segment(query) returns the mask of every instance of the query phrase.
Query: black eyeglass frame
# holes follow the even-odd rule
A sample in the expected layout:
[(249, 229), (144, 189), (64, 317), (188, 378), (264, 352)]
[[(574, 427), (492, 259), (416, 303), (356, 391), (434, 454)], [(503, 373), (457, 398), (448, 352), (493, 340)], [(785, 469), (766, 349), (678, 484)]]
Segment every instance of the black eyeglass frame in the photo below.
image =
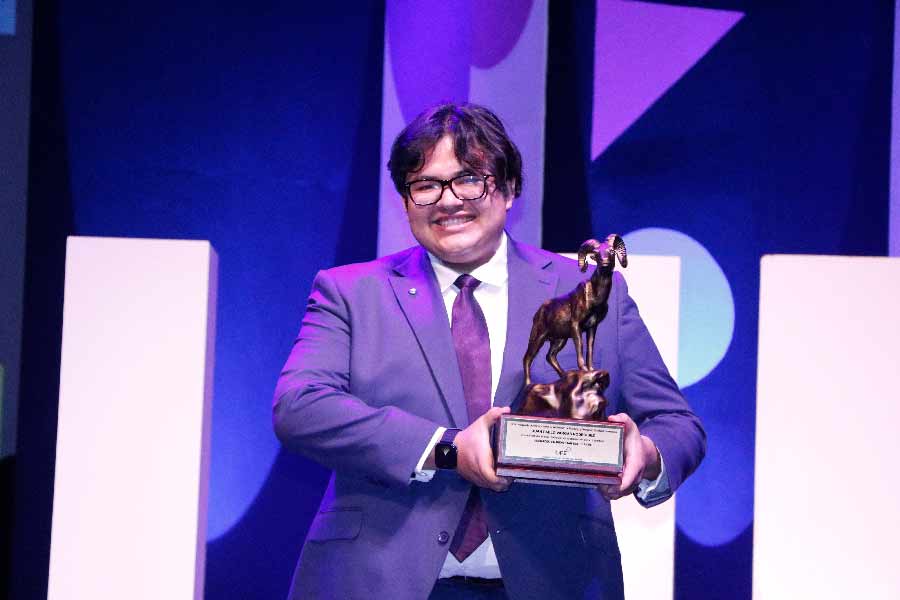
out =
[[(465, 177), (470, 177), (478, 174), (472, 173), (464, 173), (447, 180), (442, 180), (434, 178), (423, 178), (410, 181), (404, 184), (407, 199), (411, 201), (417, 206), (428, 206), (438, 203), (443, 196), (444, 189), (449, 188), (454, 197), (462, 201), (471, 201), (478, 200), (485, 197), (488, 192), (488, 179), (494, 177), (492, 174), (479, 175), (483, 179), (484, 187), (482, 194), (475, 198), (460, 198), (454, 190), (452, 186), (452, 182), (457, 179)], [(412, 194), (410, 188), (411, 184), (427, 181), (441, 184), (441, 189), (435, 200), (431, 202), (423, 204), (418, 203), (412, 198)]]

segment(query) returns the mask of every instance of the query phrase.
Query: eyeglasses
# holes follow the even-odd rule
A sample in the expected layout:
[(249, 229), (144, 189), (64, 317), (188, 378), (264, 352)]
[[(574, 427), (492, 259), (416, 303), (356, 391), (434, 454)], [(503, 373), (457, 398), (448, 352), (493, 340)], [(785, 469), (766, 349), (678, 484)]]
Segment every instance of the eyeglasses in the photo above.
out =
[(415, 180), (406, 183), (407, 196), (418, 206), (427, 206), (437, 203), (442, 196), (444, 189), (448, 186), (456, 198), (467, 201), (480, 199), (485, 196), (487, 189), (487, 179), (493, 175), (463, 174), (448, 180), (428, 179)]

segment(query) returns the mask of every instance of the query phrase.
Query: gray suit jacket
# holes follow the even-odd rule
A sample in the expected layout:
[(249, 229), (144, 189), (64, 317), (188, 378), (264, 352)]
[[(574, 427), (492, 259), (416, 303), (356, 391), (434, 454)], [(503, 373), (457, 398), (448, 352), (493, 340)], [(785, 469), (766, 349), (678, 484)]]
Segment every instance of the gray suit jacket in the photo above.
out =
[[(470, 485), (454, 472), (438, 472), (430, 483), (413, 482), (409, 478), (437, 426), (465, 428), (467, 420), (463, 390), (445, 308), (425, 249), (417, 247), (378, 260), (326, 270), (317, 275), (300, 332), (277, 385), (273, 409), (275, 430), (283, 444), (335, 470), (309, 532), (294, 577), (290, 598), (427, 598), (447, 554), (449, 544), (462, 513)], [(483, 490), (493, 544), (510, 598), (622, 598), (621, 563), (609, 503), (596, 490), (515, 484), (505, 494)], [(705, 452), (705, 433), (663, 364), (620, 275), (616, 274), (606, 319), (599, 325), (595, 345), (595, 366), (611, 372), (608, 414), (627, 412), (661, 451), (672, 491), (697, 467)], [(573, 261), (511, 240), (508, 251), (509, 289), (508, 328), (502, 371), (493, 405), (509, 406), (519, 399), (524, 380), (522, 362), (535, 310), (546, 299), (566, 293), (585, 278)], [(533, 366), (534, 381), (554, 381), (557, 375), (541, 358)], [(576, 368), (574, 349), (570, 342), (559, 356), (563, 368)]]

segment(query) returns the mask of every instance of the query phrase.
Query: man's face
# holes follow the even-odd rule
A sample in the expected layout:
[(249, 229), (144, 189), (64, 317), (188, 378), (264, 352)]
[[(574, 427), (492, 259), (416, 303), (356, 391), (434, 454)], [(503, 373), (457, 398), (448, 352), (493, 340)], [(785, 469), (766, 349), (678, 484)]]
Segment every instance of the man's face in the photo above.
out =
[[(512, 198), (504, 196), (496, 187), (492, 178), (488, 180), (487, 194), (480, 199), (463, 201), (456, 198), (448, 186), (437, 203), (429, 206), (417, 206), (410, 200), (406, 201), (407, 216), (413, 235), (421, 245), (444, 262), (461, 270), (469, 271), (487, 262), (498, 248), (506, 220), (506, 213), (512, 205)], [(407, 176), (408, 181), (425, 178), (447, 180), (464, 173), (472, 171), (459, 163), (455, 155), (452, 139), (445, 135), (435, 146), (422, 169)]]

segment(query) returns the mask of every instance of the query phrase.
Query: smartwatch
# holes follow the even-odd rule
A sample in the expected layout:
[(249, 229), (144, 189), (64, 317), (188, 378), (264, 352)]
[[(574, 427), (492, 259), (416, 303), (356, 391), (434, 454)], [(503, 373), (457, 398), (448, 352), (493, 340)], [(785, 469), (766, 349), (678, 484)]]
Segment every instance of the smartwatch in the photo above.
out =
[(440, 440), (435, 446), (434, 452), (435, 454), (435, 466), (439, 469), (455, 469), (457, 465), (457, 447), (453, 442), (460, 429), (446, 429)]

